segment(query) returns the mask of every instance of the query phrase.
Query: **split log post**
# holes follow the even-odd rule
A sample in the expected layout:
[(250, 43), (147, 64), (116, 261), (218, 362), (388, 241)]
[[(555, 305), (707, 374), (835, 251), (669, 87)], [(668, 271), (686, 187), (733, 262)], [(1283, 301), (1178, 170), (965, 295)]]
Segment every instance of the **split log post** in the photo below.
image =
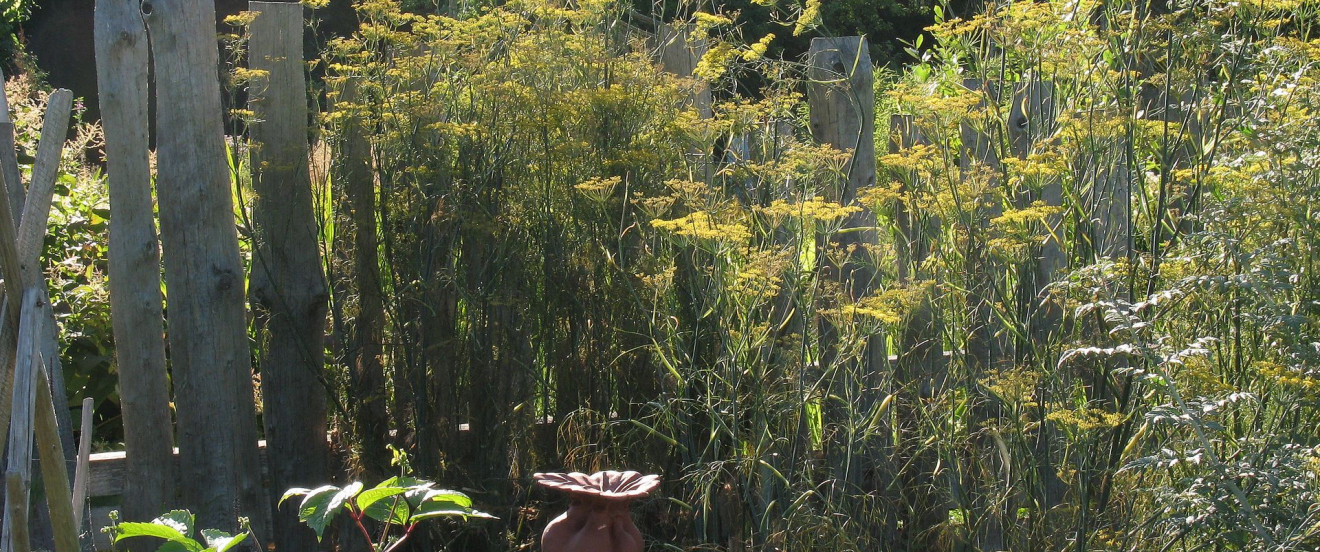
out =
[[(666, 72), (685, 78), (691, 78), (698, 64), (709, 48), (705, 37), (691, 37), (691, 26), (675, 26), (671, 24), (661, 24), (656, 31), (659, 61)], [(696, 108), (703, 118), (713, 117), (712, 106), (712, 94), (708, 83), (699, 80), (694, 83), (695, 87), (690, 99), (691, 105)]]
[[(943, 319), (934, 307), (936, 288), (931, 286), (908, 316), (901, 330), (894, 378), (905, 391), (899, 401), (898, 422), (905, 432), (920, 423), (922, 402), (939, 394), (947, 372), (947, 362), (943, 354)], [(910, 443), (904, 438), (900, 446), (912, 446), (910, 465), (900, 473), (899, 492), (903, 495), (911, 513), (905, 524), (908, 549), (923, 550), (937, 547), (938, 527), (947, 520), (949, 505), (940, 490), (943, 486), (934, 474), (939, 458), (932, 448)], [(901, 284), (910, 286), (929, 276), (921, 267), (931, 252), (932, 241), (937, 240), (940, 224), (935, 215), (919, 212), (912, 203), (900, 200), (895, 204), (895, 220), (897, 232), (897, 274)], [(890, 122), (889, 153), (896, 153), (911, 147), (928, 143), (910, 115), (892, 115)], [(916, 190), (909, 188), (908, 183), (916, 175), (897, 175), (904, 186), (901, 192), (910, 197)]]
[[(176, 467), (173, 458), (174, 435), (166, 367), (159, 245), (155, 225), (148, 152), (148, 40), (137, 0), (97, 0), (95, 8), (96, 69), (106, 148), (106, 167), (111, 211), (108, 264), (111, 307), (115, 342), (133, 346), (116, 348), (126, 458), (125, 489), (121, 504), (124, 521), (145, 522), (176, 506)], [(128, 542), (129, 549), (145, 552), (147, 543)]]
[(169, 304), (169, 342), (177, 417), (177, 435), (181, 458), (179, 477), (183, 504), (197, 514), (198, 526), (238, 531), (238, 516), (247, 516), (258, 539), (269, 542), (269, 504), (259, 481), (260, 466), (244, 293), (244, 274), (238, 246), (230, 172), (226, 156), (218, 75), (219, 50), (214, 39), (215, 8), (211, 2), (142, 0), (140, 10), (149, 32), (156, 79), (157, 177), (161, 242)]
[[(813, 38), (808, 55), (808, 96), (811, 132), (816, 141), (851, 153), (843, 169), (845, 177), (833, 199), (846, 206), (855, 204), (858, 192), (874, 185), (876, 161), (874, 145), (874, 79), (868, 43), (864, 37)], [(870, 293), (874, 274), (869, 262), (854, 260), (853, 255), (864, 257), (869, 254), (866, 247), (876, 243), (874, 215), (867, 209), (848, 217), (843, 223), (843, 229), (852, 231), (838, 235), (838, 246), (845, 249), (855, 248), (843, 266), (829, 267), (853, 302)], [(863, 390), (860, 396), (862, 411), (867, 412), (878, 402), (876, 381), (881, 370), (887, 367), (888, 358), (883, 335), (869, 336), (861, 357), (856, 381), (835, 381), (834, 385), (852, 386)], [(820, 366), (825, 369), (837, 360), (837, 328), (822, 320)], [(864, 462), (846, 462), (846, 472), (839, 475), (850, 483), (860, 484)]]
[[(251, 84), (249, 106), (258, 119), (250, 128), (253, 144), (253, 169), (255, 246), (250, 288), (250, 297), (262, 345), (260, 356), (272, 510), (286, 488), (317, 485), (329, 479), (326, 440), (326, 396), (320, 379), (324, 369), (323, 341), (327, 310), (327, 287), (321, 268), (309, 172), (309, 148), (307, 138), (308, 100), (303, 59), (303, 6), (298, 3), (250, 2), (250, 10), (259, 13), (250, 25), (249, 67), (266, 73)], [(298, 520), (296, 508), (273, 512), (273, 544), (279, 550), (314, 550), (318, 546), (315, 534)]]
[[(1032, 246), (1032, 260), (1019, 270), (1019, 309), (1027, 323), (1031, 350), (1037, 358), (1041, 358), (1052, 337), (1057, 334), (1062, 320), (1061, 306), (1046, 295), (1045, 289), (1057, 276), (1066, 261), (1061, 244), (1062, 218), (1061, 214), (1050, 214), (1043, 221), (1044, 228), (1039, 243)], [(1011, 155), (1025, 161), (1036, 146), (1044, 145), (1056, 131), (1053, 83), (1033, 80), (1020, 86), (1014, 95), (1007, 126)], [(1018, 207), (1025, 208), (1038, 201), (1048, 207), (1061, 208), (1063, 195), (1061, 179), (1048, 175), (1038, 191), (1018, 190)]]
[[(336, 241), (345, 240), (337, 249), (347, 257), (358, 299), (358, 316), (354, 322), (347, 360), (350, 372), (350, 387), (359, 394), (352, 405), (352, 433), (359, 444), (358, 457), (365, 479), (375, 481), (388, 477), (391, 458), (387, 445), (389, 423), (383, 354), (385, 315), (379, 258), (379, 240), (376, 223), (376, 191), (371, 163), (371, 149), (363, 122), (359, 76), (347, 76), (340, 80), (334, 110), (344, 112), (340, 142), (336, 143), (332, 169), (348, 208), (348, 231), (336, 230)], [(452, 434), (443, 436), (447, 443)], [(345, 239), (351, 232), (351, 242)]]
[[(1004, 366), (1013, 359), (1008, 350), (1008, 340), (993, 311), (1002, 296), (1000, 269), (992, 258), (985, 239), (991, 219), (1003, 213), (999, 189), (1001, 168), (994, 137), (994, 117), (972, 113), (961, 125), (960, 165), (962, 182), (976, 187), (970, 200), (975, 203), (965, 216), (969, 216), (965, 267), (968, 316), (966, 322), (965, 384), (972, 390), (994, 369)], [(982, 550), (1004, 550), (1004, 532), (1007, 521), (1003, 504), (994, 497), (996, 492), (1007, 492), (1007, 467), (1003, 464), (993, 439), (981, 426), (998, 416), (999, 409), (989, 402), (993, 399), (976, 392), (978, 398), (971, 409), (968, 424), (972, 432), (977, 457), (986, 460), (973, 460), (966, 469), (961, 470), (961, 486), (969, 490), (969, 503), (963, 505), (973, 513), (968, 522), (974, 543)], [(980, 94), (984, 97), (976, 109), (997, 109), (998, 88), (993, 84), (970, 79), (963, 83), (971, 92)]]

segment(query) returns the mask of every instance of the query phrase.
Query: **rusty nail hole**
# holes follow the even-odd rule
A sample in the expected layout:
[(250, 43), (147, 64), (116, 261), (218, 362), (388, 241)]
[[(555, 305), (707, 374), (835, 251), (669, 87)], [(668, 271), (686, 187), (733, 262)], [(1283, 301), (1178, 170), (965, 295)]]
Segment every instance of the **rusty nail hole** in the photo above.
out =
[(153, 8), (151, 2), (147, 1), (142, 1), (140, 7), (141, 13), (144, 15), (151, 15)]

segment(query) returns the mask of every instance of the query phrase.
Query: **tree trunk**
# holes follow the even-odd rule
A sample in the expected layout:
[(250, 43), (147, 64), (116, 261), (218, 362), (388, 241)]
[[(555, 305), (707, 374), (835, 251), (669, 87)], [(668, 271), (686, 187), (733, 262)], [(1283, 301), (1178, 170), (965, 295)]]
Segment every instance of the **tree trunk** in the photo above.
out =
[(238, 516), (248, 516), (259, 539), (269, 540), (269, 507), (261, 488), (254, 405), (244, 303), (244, 278), (238, 248), (229, 171), (225, 155), (218, 74), (218, 48), (214, 38), (214, 4), (200, 0), (143, 0), (140, 8), (149, 31), (157, 80), (157, 188), (168, 305), (170, 355), (174, 377), (183, 503), (197, 514), (199, 526), (236, 530)]
[[(125, 436), (126, 472), (122, 504), (124, 521), (149, 521), (177, 504), (173, 439), (165, 355), (159, 245), (155, 228), (148, 156), (147, 77), (149, 52), (146, 34), (137, 0), (98, 0), (95, 13), (96, 65), (106, 147), (107, 174), (111, 206), (108, 270), (121, 406)], [(134, 549), (145, 551), (147, 546), (132, 544)]]
[[(253, 144), (253, 187), (257, 199), (252, 214), (256, 232), (251, 280), (251, 300), (263, 346), (260, 358), (272, 508), (286, 489), (297, 486), (312, 487), (329, 481), (326, 439), (326, 396), (321, 380), (324, 369), (324, 332), (327, 310), (327, 288), (321, 268), (309, 172), (307, 87), (303, 65), (303, 6), (298, 3), (251, 2), (250, 9), (260, 13), (250, 26), (249, 67), (267, 74), (252, 85), (249, 103), (258, 120), (250, 128)], [(298, 520), (296, 508), (273, 512), (275, 550), (307, 551), (317, 548), (315, 534)]]

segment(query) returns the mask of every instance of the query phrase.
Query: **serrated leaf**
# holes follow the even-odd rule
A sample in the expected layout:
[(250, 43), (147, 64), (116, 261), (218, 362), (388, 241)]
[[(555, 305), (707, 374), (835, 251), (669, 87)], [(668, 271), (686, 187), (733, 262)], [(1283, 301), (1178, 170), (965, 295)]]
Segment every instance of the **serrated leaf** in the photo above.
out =
[(409, 517), (410, 509), (408, 502), (402, 494), (393, 497), (376, 501), (371, 507), (363, 509), (363, 513), (368, 517), (384, 523), (390, 523), (398, 525), (405, 525)]
[(452, 502), (442, 501), (432, 501), (424, 503), (412, 516), (409, 521), (411, 524), (421, 520), (439, 517), (451, 517), (455, 516), (483, 518), (488, 519), (496, 519), (492, 515), (466, 507), (460, 505)]
[(282, 506), (283, 502), (288, 499), (295, 496), (302, 496), (311, 492), (311, 489), (298, 487), (294, 487), (286, 491), (281, 497), (277, 503), (277, 508)]
[(337, 513), (347, 500), (357, 495), (363, 488), (362, 482), (353, 482), (343, 488), (332, 497), (327, 507), (328, 512), (332, 513)]
[(320, 500), (327, 501), (334, 495), (330, 493), (336, 493), (340, 490), (337, 486), (329, 485), (325, 485), (307, 492), (299, 507), (300, 511), (308, 508)]
[(246, 539), (249, 533), (243, 532), (236, 535), (231, 535), (223, 531), (212, 529), (205, 529), (200, 532), (206, 541), (209, 550), (216, 552), (226, 552)]
[(121, 522), (115, 526), (117, 533), (115, 537), (116, 543), (124, 539), (144, 536), (161, 538), (170, 541), (177, 541), (187, 538), (172, 527), (154, 523), (138, 522)]
[(461, 507), (471, 507), (473, 502), (469, 496), (461, 492), (447, 489), (427, 489), (421, 498), (420, 505), (424, 506), (428, 503), (436, 501), (454, 503)]
[(333, 519), (335, 511), (329, 508), (331, 500), (341, 491), (338, 487), (328, 485), (316, 489), (307, 494), (300, 507), (299, 514), (299, 519), (308, 525), (316, 534), (319, 542), (329, 522)]
[(359, 510), (365, 510), (371, 507), (379, 501), (386, 498), (404, 493), (405, 489), (401, 487), (383, 487), (377, 486), (376, 488), (370, 489), (363, 492), (356, 498), (356, 503)]
[(195, 524), (195, 516), (187, 510), (173, 510), (154, 519), (151, 523), (156, 524), (165, 525), (173, 528), (190, 540), (193, 533), (193, 528)]

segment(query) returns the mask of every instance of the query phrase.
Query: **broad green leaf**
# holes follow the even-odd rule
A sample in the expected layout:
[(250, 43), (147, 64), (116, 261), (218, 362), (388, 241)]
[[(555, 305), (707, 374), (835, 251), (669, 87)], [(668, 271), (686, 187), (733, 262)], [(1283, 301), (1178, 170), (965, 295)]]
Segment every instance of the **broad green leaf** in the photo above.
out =
[(343, 488), (332, 497), (327, 507), (327, 511), (332, 515), (338, 512), (348, 499), (352, 498), (362, 491), (364, 485), (360, 482), (353, 482)]
[(144, 536), (161, 538), (170, 541), (178, 541), (187, 538), (172, 527), (154, 523), (136, 522), (121, 522), (115, 526), (117, 533), (115, 539), (116, 543), (124, 539)]
[(368, 508), (362, 509), (366, 516), (381, 522), (402, 525), (406, 524), (409, 517), (410, 507), (404, 496), (397, 495), (393, 497), (378, 500)]
[(173, 510), (154, 519), (152, 523), (157, 524), (166, 525), (175, 529), (183, 535), (188, 536), (190, 541), (195, 523), (195, 517), (189, 510)]
[(206, 541), (208, 546), (207, 550), (215, 552), (226, 552), (246, 539), (249, 533), (243, 532), (236, 535), (231, 535), (225, 532), (213, 529), (205, 529), (200, 532)]
[(457, 516), (496, 519), (492, 515), (449, 501), (438, 500), (425, 502), (412, 516), (409, 520), (410, 524), (428, 518)]
[(369, 508), (379, 500), (404, 493), (406, 489), (399, 487), (378, 487), (362, 492), (356, 499), (356, 504), (359, 510), (365, 510)]
[(281, 506), (285, 500), (295, 496), (302, 496), (311, 492), (311, 489), (298, 487), (294, 487), (285, 492), (277, 503), (277, 508)]
[(328, 502), (329, 499), (333, 497), (333, 493), (339, 492), (339, 487), (331, 485), (325, 485), (307, 492), (300, 506), (300, 511), (304, 510), (314, 505), (318, 502), (323, 501)]
[(298, 518), (308, 525), (316, 534), (319, 541), (323, 534), (326, 527), (333, 518), (336, 512), (329, 507), (331, 500), (341, 491), (338, 487), (327, 485), (316, 489), (307, 494), (300, 507)]
[(462, 507), (471, 507), (473, 503), (470, 497), (463, 493), (458, 491), (443, 489), (427, 489), (421, 498), (420, 504), (424, 506), (426, 504), (433, 501), (450, 502), (458, 505)]

